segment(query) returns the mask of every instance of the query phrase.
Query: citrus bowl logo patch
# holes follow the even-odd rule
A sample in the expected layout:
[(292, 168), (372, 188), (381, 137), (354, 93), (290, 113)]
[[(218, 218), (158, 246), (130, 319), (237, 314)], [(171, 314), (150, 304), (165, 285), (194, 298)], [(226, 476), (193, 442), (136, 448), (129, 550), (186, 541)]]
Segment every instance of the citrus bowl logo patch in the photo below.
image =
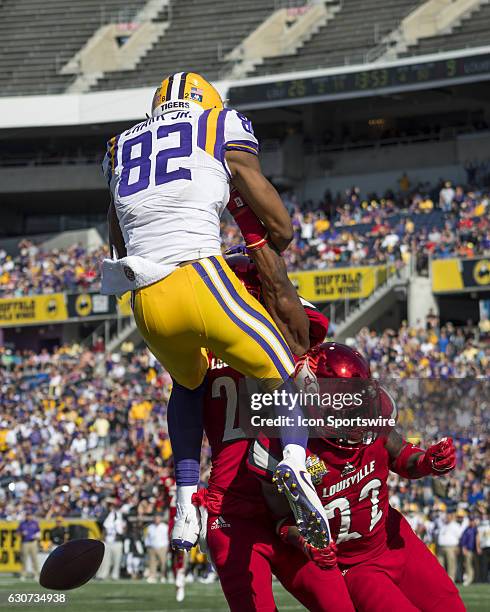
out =
[(311, 476), (314, 485), (319, 485), (322, 481), (323, 477), (328, 473), (328, 469), (323, 461), (318, 456), (314, 455), (309, 455), (306, 460), (306, 466), (307, 470)]

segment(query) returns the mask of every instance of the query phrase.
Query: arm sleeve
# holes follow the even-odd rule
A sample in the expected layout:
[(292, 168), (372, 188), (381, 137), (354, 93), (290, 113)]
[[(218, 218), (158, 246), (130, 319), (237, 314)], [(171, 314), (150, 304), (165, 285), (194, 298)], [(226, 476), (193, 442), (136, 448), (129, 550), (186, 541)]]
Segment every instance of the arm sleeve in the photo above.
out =
[(416, 479), (429, 474), (423, 474), (421, 473), (414, 477), (408, 470), (408, 460), (413, 455), (424, 455), (426, 451), (409, 443), (404, 438), (403, 443), (404, 444), (397, 458), (392, 459), (389, 466), (391, 471), (396, 473), (402, 477), (408, 479)]
[(224, 150), (237, 150), (247, 152), (258, 156), (259, 144), (257, 138), (255, 137), (251, 121), (244, 115), (235, 110), (230, 110), (226, 116), (224, 139)]

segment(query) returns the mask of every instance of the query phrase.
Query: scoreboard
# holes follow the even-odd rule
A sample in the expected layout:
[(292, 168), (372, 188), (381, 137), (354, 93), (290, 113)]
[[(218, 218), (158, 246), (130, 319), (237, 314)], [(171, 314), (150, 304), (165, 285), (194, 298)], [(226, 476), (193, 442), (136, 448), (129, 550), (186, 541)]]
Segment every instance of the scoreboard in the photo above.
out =
[(247, 85), (231, 86), (228, 95), (231, 106), (241, 108), (264, 108), (274, 106), (319, 101), (338, 98), (352, 98), (379, 94), (384, 92), (422, 89), (439, 86), (490, 79), (490, 53), (429, 61), (425, 61), (341, 72), (330, 70), (328, 74), (283, 80), (273, 80)]

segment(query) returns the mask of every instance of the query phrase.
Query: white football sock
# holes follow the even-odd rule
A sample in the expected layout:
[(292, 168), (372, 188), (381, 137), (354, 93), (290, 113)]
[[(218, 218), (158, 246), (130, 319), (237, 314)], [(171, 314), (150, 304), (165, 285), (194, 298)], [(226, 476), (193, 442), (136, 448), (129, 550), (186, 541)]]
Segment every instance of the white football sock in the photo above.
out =
[(187, 485), (183, 486), (176, 486), (176, 503), (181, 506), (188, 506), (192, 504), (192, 495), (197, 492), (198, 485)]
[(291, 460), (304, 466), (306, 459), (306, 452), (304, 448), (298, 444), (290, 443), (285, 446), (283, 450), (283, 458), (286, 460)]

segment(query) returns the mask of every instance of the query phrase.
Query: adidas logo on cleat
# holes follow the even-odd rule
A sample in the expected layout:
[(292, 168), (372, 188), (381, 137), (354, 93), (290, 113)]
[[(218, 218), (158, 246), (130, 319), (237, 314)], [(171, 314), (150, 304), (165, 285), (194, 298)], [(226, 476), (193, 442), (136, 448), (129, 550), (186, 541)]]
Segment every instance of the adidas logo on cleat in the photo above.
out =
[(225, 520), (222, 516), (218, 516), (213, 522), (211, 525), (211, 530), (217, 529), (230, 528), (231, 524), (226, 521)]

